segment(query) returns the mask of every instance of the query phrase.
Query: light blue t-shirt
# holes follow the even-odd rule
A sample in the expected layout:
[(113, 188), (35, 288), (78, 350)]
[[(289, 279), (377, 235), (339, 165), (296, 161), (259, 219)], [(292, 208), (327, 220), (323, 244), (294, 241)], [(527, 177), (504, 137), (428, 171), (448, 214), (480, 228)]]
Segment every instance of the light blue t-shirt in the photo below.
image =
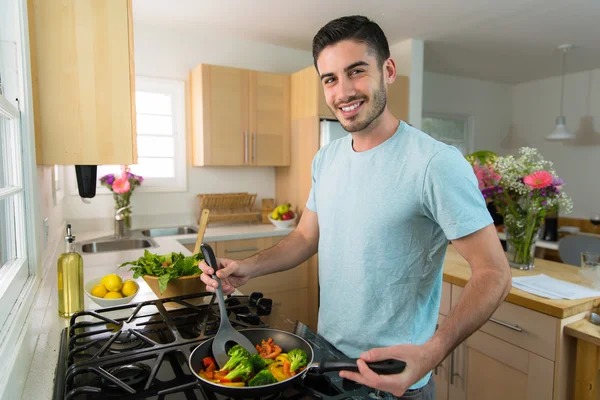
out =
[[(471, 167), (457, 148), (442, 143), (401, 121), (395, 134), (383, 143), (367, 151), (354, 152), (350, 134), (323, 147), (314, 158), (312, 166), (312, 188), (306, 206), (318, 214), (320, 235), (318, 248), (320, 296), (318, 332), (349, 357), (356, 357), (368, 349), (399, 344), (423, 344), (433, 335), (436, 326), (441, 296), (442, 268), (448, 241), (463, 237), (493, 223)], [(410, 388), (420, 388), (428, 382), (431, 372)]]

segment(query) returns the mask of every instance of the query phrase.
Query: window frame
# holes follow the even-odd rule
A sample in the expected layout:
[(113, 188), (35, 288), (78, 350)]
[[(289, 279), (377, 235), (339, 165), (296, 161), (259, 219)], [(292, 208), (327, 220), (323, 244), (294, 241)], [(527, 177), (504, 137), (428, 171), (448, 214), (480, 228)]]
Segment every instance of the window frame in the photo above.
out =
[[(181, 80), (140, 76), (135, 76), (135, 91), (145, 91), (168, 94), (172, 95), (174, 143), (175, 178), (161, 178), (149, 177), (143, 176), (144, 180), (143, 184), (135, 189), (136, 192), (183, 192), (187, 191), (187, 148), (186, 115), (185, 82)], [(67, 172), (68, 178), (69, 194), (72, 196), (79, 196), (74, 168), (68, 168)], [(101, 177), (99, 173), (97, 177), (96, 195), (112, 195), (112, 192), (100, 184), (99, 179)], [(115, 173), (120, 175), (120, 166), (115, 166)]]
[[(2, 227), (3, 232), (15, 232), (9, 239), (9, 248), (15, 249), (16, 253), (6, 264), (0, 266), (0, 313), (0, 328), (4, 327), (21, 293), (25, 287), (26, 281), (32, 273), (29, 268), (30, 258), (27, 242), (26, 216), (25, 207), (24, 166), (22, 154), (22, 136), (23, 128), (19, 110), (4, 97), (0, 95), (0, 154), (11, 154), (1, 162), (7, 162), (3, 168), (8, 179), (4, 187), (0, 188), (0, 201), (7, 201), (11, 203), (15, 214), (14, 229), (11, 229), (12, 219), (0, 222), (7, 225)], [(0, 347), (3, 343), (3, 338), (0, 336)], [(11, 120), (13, 124), (11, 128)]]
[[(422, 120), (426, 118), (431, 118), (451, 120), (459, 120), (465, 122), (464, 136), (463, 137), (465, 145), (465, 155), (472, 153), (475, 146), (474, 139), (473, 129), (474, 121), (473, 117), (465, 114), (453, 113), (434, 112), (424, 111), (422, 115)], [(434, 139), (441, 141), (439, 138), (434, 137)], [(427, 134), (431, 135), (428, 131)]]

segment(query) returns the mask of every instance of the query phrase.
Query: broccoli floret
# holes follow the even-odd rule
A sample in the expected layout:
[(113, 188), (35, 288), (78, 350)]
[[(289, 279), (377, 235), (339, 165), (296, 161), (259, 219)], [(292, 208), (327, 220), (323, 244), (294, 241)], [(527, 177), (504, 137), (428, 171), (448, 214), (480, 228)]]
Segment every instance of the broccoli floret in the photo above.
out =
[(230, 357), (226, 364), (219, 371), (230, 371), (234, 369), (241, 360), (250, 358), (250, 354), (246, 349), (239, 345), (236, 345), (229, 349), (227, 353)]
[(288, 358), (290, 362), (290, 371), (293, 372), (297, 371), (300, 368), (306, 366), (308, 361), (307, 359), (307, 355), (305, 351), (300, 349), (294, 349), (288, 352)]
[(278, 381), (276, 379), (273, 375), (269, 370), (264, 369), (257, 373), (255, 377), (254, 377), (248, 382), (248, 386), (261, 386), (270, 384), (275, 383)]
[(253, 365), (255, 373), (256, 372), (261, 371), (269, 365), (274, 362), (273, 360), (269, 359), (265, 359), (259, 354), (252, 354), (249, 359)]
[(251, 362), (247, 358), (243, 358), (239, 363), (234, 369), (225, 376), (225, 378), (231, 381), (237, 378), (241, 378), (242, 381), (244, 381), (251, 375), (253, 371), (253, 367)]

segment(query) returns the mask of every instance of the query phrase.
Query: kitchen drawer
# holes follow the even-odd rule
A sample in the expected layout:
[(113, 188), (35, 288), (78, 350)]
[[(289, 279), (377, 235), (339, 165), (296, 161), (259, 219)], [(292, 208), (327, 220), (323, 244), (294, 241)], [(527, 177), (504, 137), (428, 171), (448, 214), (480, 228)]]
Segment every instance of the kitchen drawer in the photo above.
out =
[(263, 250), (265, 247), (263, 238), (254, 238), (248, 239), (222, 241), (217, 242), (216, 257), (225, 258), (238, 260), (242, 260), (251, 256)]
[[(550, 360), (555, 361), (556, 344), (559, 322), (556, 318), (509, 303), (504, 301), (493, 314), (491, 318), (480, 328), (481, 331), (515, 345)], [(456, 285), (452, 285), (452, 291), (451, 295), (453, 307), (457, 304), (463, 289), (462, 287)]]
[(445, 316), (448, 316), (451, 308), (451, 294), (452, 284), (451, 284), (447, 282), (443, 282), (442, 285), (442, 292), (440, 305), (439, 314), (441, 314)]

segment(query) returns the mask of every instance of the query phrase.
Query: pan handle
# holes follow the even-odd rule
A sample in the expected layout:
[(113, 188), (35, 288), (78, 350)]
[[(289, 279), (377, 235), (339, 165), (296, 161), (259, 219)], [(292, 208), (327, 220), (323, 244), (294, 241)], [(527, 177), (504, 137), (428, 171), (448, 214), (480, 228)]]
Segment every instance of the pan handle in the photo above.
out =
[[(344, 370), (358, 372), (357, 359), (342, 360), (328, 359), (324, 359), (319, 362), (318, 372), (321, 373)], [(367, 366), (376, 373), (384, 375), (393, 374), (397, 374), (403, 372), (407, 364), (403, 361), (392, 359), (368, 363)]]

